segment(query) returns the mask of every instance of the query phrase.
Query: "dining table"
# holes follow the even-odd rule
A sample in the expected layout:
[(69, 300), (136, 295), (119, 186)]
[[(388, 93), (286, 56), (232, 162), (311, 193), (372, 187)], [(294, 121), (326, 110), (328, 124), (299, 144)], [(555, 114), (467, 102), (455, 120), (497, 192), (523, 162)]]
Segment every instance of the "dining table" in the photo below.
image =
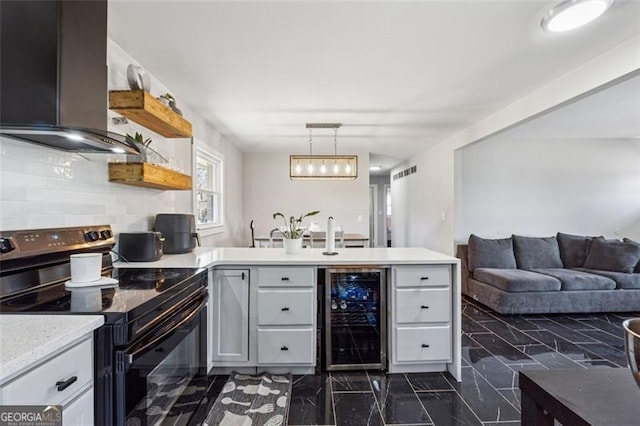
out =
[[(345, 247), (367, 247), (369, 239), (367, 236), (357, 233), (345, 233), (343, 237)], [(283, 237), (275, 237), (271, 238), (268, 236), (258, 236), (254, 238), (257, 247), (270, 247), (272, 241), (281, 244)], [(307, 235), (303, 235), (303, 247), (310, 247), (310, 237)], [(325, 242), (324, 238), (320, 239), (314, 238), (314, 241), (320, 241)]]

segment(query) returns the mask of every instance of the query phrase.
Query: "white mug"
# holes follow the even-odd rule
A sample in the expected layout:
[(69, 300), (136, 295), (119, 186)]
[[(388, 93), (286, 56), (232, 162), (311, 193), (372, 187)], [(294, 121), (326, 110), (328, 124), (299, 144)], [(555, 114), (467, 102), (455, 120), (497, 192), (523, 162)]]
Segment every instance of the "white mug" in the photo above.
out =
[(70, 256), (71, 281), (75, 283), (79, 283), (96, 281), (101, 278), (102, 254), (98, 253), (83, 253), (79, 254), (74, 254)]

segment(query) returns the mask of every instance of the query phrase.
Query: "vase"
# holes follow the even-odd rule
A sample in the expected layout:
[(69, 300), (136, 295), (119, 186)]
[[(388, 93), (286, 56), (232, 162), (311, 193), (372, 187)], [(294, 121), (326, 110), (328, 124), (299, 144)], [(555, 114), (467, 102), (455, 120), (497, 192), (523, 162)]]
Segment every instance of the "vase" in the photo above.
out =
[(284, 249), (286, 254), (295, 254), (300, 253), (300, 252), (302, 248), (302, 238), (292, 239), (284, 238), (283, 241)]

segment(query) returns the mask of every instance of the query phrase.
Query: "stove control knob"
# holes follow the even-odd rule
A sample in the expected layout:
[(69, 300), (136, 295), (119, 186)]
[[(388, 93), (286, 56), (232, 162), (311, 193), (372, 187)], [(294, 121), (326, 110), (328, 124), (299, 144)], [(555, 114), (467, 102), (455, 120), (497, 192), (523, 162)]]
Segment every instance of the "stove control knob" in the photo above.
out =
[(99, 239), (99, 235), (97, 231), (90, 231), (85, 233), (85, 238), (87, 242), (94, 242), (98, 240)]
[(0, 253), (8, 253), (13, 250), (16, 248), (12, 245), (10, 240), (6, 238), (1, 238), (0, 236)]
[(103, 230), (101, 231), (100, 232), (100, 239), (106, 240), (112, 237), (112, 232), (109, 230)]

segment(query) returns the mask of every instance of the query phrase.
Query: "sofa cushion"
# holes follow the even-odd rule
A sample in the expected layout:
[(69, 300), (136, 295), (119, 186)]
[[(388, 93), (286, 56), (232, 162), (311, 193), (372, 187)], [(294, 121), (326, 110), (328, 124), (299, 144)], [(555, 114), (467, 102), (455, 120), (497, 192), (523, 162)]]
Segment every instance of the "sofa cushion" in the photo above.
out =
[(633, 273), (634, 270), (640, 259), (640, 245), (627, 242), (627, 243), (616, 240), (604, 240), (594, 239), (583, 267), (589, 269), (610, 271), (617, 272)]
[(616, 288), (616, 282), (609, 278), (602, 276), (572, 269), (556, 268), (547, 268), (543, 269), (536, 269), (532, 271), (553, 277), (557, 279), (561, 282), (561, 290), (566, 291), (599, 290), (611, 290)]
[(563, 266), (556, 237), (528, 237), (516, 235), (512, 235), (513, 244), (517, 267), (521, 269), (529, 270), (539, 268), (562, 268)]
[(473, 271), (477, 268), (489, 268), (516, 269), (516, 261), (514, 255), (512, 242), (511, 238), (499, 239), (484, 239), (472, 234), (469, 239), (468, 250), (469, 271)]
[[(637, 242), (628, 238), (623, 238), (623, 242), (627, 243), (631, 243), (636, 244), (640, 246), (640, 243)], [(640, 273), (640, 261), (639, 261), (634, 270), (634, 273)]]
[(583, 266), (587, 256), (587, 241), (590, 237), (562, 233), (558, 232), (556, 236), (558, 244), (561, 259), (565, 268), (574, 268)]
[(577, 270), (589, 273), (594, 274), (600, 275), (614, 280), (616, 284), (616, 288), (621, 289), (640, 289), (640, 273), (627, 273), (608, 271), (587, 269), (585, 268), (574, 268)]
[(559, 291), (561, 287), (560, 281), (552, 277), (524, 270), (514, 269), (478, 268), (473, 271), (473, 276), (475, 280), (482, 282), (507, 292), (534, 292)]

